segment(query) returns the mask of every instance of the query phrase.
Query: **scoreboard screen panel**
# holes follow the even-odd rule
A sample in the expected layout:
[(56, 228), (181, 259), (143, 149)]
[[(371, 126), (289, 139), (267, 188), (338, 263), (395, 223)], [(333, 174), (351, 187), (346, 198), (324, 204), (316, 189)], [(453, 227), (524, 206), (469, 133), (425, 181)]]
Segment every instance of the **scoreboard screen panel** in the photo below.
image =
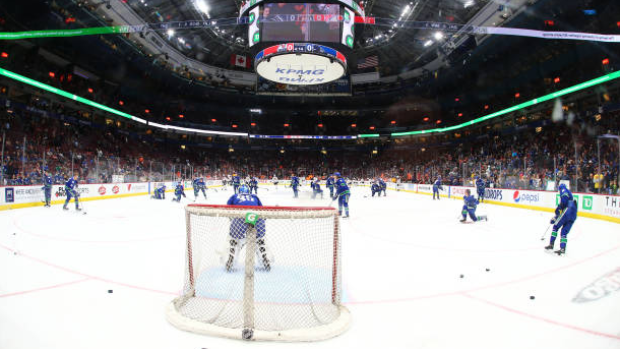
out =
[(341, 16), (341, 6), (337, 4), (303, 3), (268, 3), (263, 6), (262, 19), (263, 17), (261, 41), (266, 42), (288, 41), (307, 42), (326, 42), (339, 43), (342, 41), (341, 30), (342, 25)]

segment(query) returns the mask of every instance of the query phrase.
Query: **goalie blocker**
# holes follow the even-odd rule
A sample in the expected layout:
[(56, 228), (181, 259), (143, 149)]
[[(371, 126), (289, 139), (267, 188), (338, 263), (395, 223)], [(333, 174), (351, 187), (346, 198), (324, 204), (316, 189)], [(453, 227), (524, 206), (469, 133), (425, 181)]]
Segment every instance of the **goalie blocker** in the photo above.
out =
[[(186, 247), (185, 284), (182, 295), (172, 301), (167, 308), (166, 315), (169, 322), (180, 329), (198, 333), (248, 340), (299, 341), (315, 341), (334, 337), (347, 330), (350, 319), (349, 311), (341, 304), (341, 255), (339, 219), (336, 209), (321, 207), (252, 207), (217, 205), (190, 205), (186, 207), (187, 239)], [(258, 217), (253, 224), (245, 219), (249, 212)]]

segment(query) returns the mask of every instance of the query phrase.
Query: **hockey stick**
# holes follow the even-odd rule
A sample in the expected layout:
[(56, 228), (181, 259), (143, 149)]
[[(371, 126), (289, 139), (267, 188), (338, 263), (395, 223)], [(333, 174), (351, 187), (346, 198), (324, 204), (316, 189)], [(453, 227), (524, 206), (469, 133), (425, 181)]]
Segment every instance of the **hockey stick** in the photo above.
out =
[(562, 219), (567, 210), (566, 208), (559, 217), (555, 219), (553, 224), (548, 225), (548, 226), (540, 240), (543, 241), (546, 237), (548, 231), (551, 226), (555, 225), (555, 222), (557, 222)]
[(339, 194), (334, 197), (333, 198), (329, 205), (329, 207), (333, 207), (334, 202), (342, 195), (340, 194)]
[[(87, 211), (84, 205), (84, 201), (77, 201), (79, 202), (78, 207), (81, 209), (82, 215), (86, 215), (87, 213)], [(76, 196), (74, 197), (78, 199), (80, 198), (80, 194), (76, 191)], [(80, 211), (75, 211), (78, 212)]]

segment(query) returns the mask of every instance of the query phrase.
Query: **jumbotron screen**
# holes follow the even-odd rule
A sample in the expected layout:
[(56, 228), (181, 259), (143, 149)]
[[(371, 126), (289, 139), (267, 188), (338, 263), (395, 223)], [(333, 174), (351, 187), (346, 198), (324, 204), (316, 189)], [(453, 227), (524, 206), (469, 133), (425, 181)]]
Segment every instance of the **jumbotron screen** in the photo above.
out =
[(273, 41), (325, 42), (341, 42), (341, 22), (339, 19), (341, 8), (340, 4), (300, 3), (268, 3), (263, 6), (262, 41)]

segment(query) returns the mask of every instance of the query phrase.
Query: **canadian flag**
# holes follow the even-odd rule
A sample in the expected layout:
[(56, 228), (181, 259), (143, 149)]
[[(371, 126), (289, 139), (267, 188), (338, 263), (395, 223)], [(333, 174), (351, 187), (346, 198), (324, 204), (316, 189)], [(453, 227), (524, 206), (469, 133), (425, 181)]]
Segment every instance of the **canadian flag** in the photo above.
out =
[(233, 54), (231, 56), (231, 64), (232, 66), (236, 66), (244, 68), (248, 68), (250, 67), (250, 63), (246, 56)]

